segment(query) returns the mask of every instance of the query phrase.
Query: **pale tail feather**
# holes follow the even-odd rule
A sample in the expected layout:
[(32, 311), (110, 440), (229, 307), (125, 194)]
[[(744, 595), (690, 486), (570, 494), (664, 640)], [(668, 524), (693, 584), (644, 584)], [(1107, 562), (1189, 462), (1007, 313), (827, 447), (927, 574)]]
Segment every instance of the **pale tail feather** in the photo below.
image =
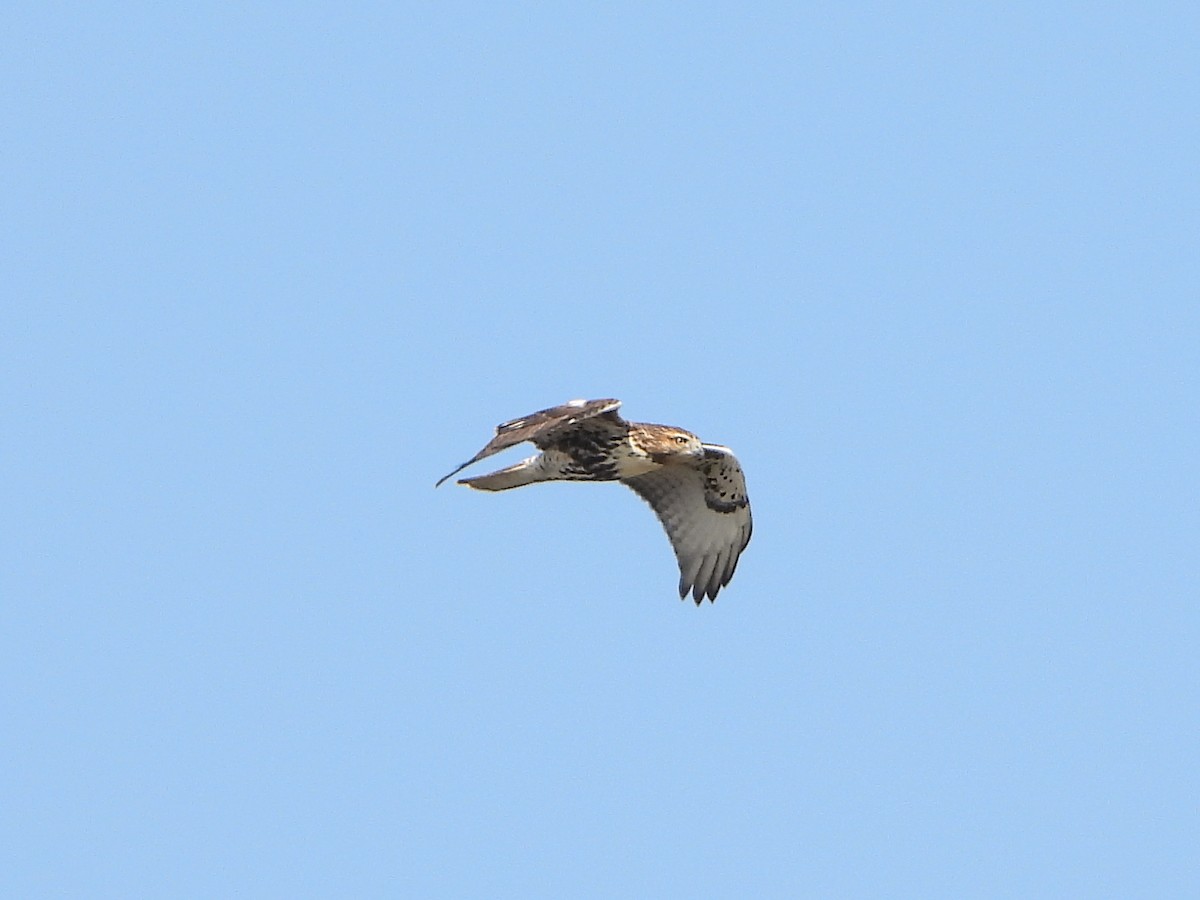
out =
[(489, 491), (500, 491), (523, 486), (546, 480), (544, 472), (538, 464), (540, 458), (532, 457), (507, 468), (482, 476), (464, 479), (460, 479), (458, 483), (477, 489)]

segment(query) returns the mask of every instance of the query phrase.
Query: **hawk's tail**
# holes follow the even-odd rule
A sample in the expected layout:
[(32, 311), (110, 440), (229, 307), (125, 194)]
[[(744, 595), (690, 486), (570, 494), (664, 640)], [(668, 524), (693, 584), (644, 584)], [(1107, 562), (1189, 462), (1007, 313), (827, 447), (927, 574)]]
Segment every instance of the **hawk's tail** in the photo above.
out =
[(460, 479), (458, 483), (477, 489), (489, 491), (502, 491), (546, 480), (544, 472), (538, 464), (540, 458), (532, 457), (507, 468), (482, 476), (464, 479)]

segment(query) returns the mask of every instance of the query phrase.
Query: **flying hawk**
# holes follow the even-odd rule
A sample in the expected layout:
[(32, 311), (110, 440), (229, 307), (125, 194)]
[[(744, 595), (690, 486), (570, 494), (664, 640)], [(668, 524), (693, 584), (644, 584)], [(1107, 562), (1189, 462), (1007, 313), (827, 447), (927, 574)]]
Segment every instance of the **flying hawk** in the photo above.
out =
[(679, 590), (681, 599), (690, 591), (698, 606), (706, 595), (712, 601), (733, 576), (739, 557), (751, 538), (752, 524), (743, 471), (733, 453), (726, 447), (703, 443), (693, 433), (670, 426), (627, 422), (618, 415), (619, 399), (576, 400), (498, 425), (495, 437), (476, 455), (437, 482), (438, 486), (471, 464), (524, 441), (531, 441), (541, 452), (510, 467), (479, 477), (462, 479), (458, 482), (480, 490), (501, 491), (543, 481), (620, 481), (634, 490), (653, 507), (673, 546), (681, 572)]

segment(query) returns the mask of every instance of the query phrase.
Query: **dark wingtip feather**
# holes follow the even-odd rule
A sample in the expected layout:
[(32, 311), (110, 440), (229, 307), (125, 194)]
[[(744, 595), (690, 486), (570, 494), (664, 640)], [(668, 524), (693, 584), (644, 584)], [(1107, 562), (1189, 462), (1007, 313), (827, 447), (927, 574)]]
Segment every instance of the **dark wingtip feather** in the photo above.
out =
[(477, 461), (481, 457), (477, 456), (467, 461), (460, 465), (436, 482), (435, 489), (452, 477)]
[(710, 602), (715, 603), (716, 596), (723, 584), (710, 582), (706, 589), (698, 581), (693, 584), (681, 578), (679, 585), (680, 600), (686, 600), (690, 591), (695, 605), (700, 606), (706, 597)]

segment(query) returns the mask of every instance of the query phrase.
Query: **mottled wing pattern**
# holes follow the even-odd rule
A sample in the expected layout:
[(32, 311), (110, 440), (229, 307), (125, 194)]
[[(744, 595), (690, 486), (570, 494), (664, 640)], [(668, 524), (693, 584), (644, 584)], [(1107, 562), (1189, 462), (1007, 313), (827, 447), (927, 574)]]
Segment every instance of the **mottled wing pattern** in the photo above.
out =
[(704, 444), (705, 456), (693, 464), (667, 465), (655, 471), (628, 479), (624, 482), (650, 504), (660, 520), (675, 550), (681, 573), (679, 588), (681, 599), (690, 589), (697, 605), (705, 596), (714, 601), (719, 589), (728, 584), (733, 575), (740, 555), (751, 539), (752, 521), (743, 472), (735, 456), (726, 447)]
[(508, 448), (526, 441), (531, 441), (542, 450), (561, 432), (582, 421), (607, 414), (616, 425), (622, 422), (616, 411), (622, 403), (614, 398), (588, 401), (576, 401), (536, 412), (524, 417), (503, 423), (496, 428), (496, 436), (475, 456), (438, 481), (435, 486), (439, 486), (445, 481), (474, 463)]

